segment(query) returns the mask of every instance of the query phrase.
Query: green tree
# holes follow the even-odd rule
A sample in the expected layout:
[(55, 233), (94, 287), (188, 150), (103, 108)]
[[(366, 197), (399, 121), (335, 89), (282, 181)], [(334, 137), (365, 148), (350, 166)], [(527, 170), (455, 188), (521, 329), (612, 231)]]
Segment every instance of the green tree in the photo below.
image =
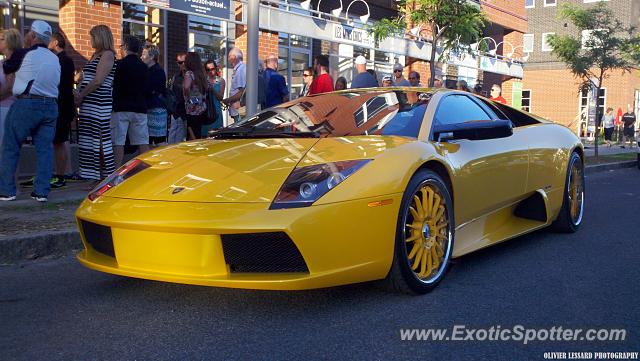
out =
[[(600, 93), (604, 80), (614, 71), (628, 72), (637, 66), (637, 60), (634, 61), (634, 56), (640, 59), (637, 54), (633, 53), (634, 43), (637, 48), (637, 43), (632, 36), (634, 29), (630, 27), (625, 27), (622, 22), (617, 19), (612, 11), (605, 2), (600, 2), (592, 7), (584, 8), (575, 4), (565, 3), (560, 10), (560, 17), (569, 20), (577, 30), (575, 34), (553, 35), (549, 36), (548, 44), (553, 48), (552, 53), (565, 63), (574, 75), (581, 80), (580, 89), (596, 89), (596, 94)], [(600, 111), (600, 97), (596, 95), (595, 145), (595, 157), (598, 158), (598, 141), (601, 116)]]
[(404, 36), (406, 29), (407, 23), (426, 28), (432, 40), (432, 44), (430, 56), (430, 75), (429, 86), (434, 86), (437, 49), (442, 49), (441, 56), (446, 57), (451, 52), (469, 51), (471, 43), (476, 43), (482, 35), (482, 31), (487, 21), (479, 6), (472, 4), (467, 0), (400, 0), (398, 4), (399, 15), (392, 19), (383, 19), (370, 26), (369, 31), (377, 42), (395, 35)]

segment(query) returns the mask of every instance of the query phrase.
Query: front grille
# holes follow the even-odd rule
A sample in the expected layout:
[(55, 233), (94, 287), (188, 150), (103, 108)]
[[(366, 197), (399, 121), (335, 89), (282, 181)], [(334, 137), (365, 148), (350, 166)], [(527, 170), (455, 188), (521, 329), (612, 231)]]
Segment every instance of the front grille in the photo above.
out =
[(224, 255), (226, 263), (230, 266), (231, 273), (272, 273), (295, 272), (308, 272), (307, 266), (300, 252), (291, 239), (283, 232), (270, 232), (268, 233), (232, 234), (221, 236)]
[(86, 221), (81, 221), (82, 228), (85, 239), (95, 251), (111, 257), (115, 257), (112, 236), (110, 227), (100, 225)]

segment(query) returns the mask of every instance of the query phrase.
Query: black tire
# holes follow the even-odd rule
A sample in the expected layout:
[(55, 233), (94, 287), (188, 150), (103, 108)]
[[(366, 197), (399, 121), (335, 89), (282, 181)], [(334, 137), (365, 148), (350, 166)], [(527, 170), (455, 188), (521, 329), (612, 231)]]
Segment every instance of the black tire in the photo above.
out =
[[(584, 166), (583, 161), (579, 155), (575, 152), (573, 152), (569, 159), (565, 181), (562, 207), (557, 218), (554, 222), (552, 226), (555, 231), (563, 233), (573, 233), (578, 230), (583, 218), (585, 202), (584, 201), (585, 190), (584, 173)], [(571, 194), (571, 183), (572, 171), (576, 167), (577, 168), (579, 180), (582, 186), (580, 193), (578, 197), (582, 199), (579, 203), (579, 214), (576, 216), (571, 214), (572, 203)]]
[[(385, 280), (388, 288), (396, 292), (412, 294), (424, 294), (435, 288), (445, 275), (449, 267), (453, 246), (455, 225), (452, 199), (447, 185), (437, 173), (429, 170), (420, 170), (411, 179), (404, 193), (398, 216), (393, 262), (390, 271)], [(437, 203), (446, 209), (442, 211), (442, 215), (446, 214), (447, 226), (439, 229), (434, 225), (434, 236), (407, 243), (407, 232), (413, 232), (406, 225), (410, 217), (413, 222), (421, 222), (415, 220), (410, 210), (414, 201), (414, 195), (426, 187), (438, 193), (439, 199), (444, 200), (445, 204)], [(415, 253), (415, 264), (420, 263), (418, 254), (425, 253), (425, 258), (417, 269), (419, 270), (428, 262), (429, 278), (421, 279), (411, 267), (409, 255), (415, 251), (408, 251), (409, 244), (422, 249)], [(426, 256), (433, 258), (429, 255), (432, 247), (438, 247), (434, 251), (438, 259), (440, 259), (438, 252), (443, 253), (443, 257), (437, 266), (426, 260)], [(437, 240), (436, 231), (442, 236), (448, 235), (448, 241), (444, 247), (444, 240), (436, 245), (431, 239)], [(415, 231), (422, 236), (432, 234), (427, 226), (427, 230)], [(434, 224), (443, 219), (442, 217), (432, 217)], [(419, 241), (424, 247), (415, 245)], [(430, 211), (423, 211), (425, 215)], [(431, 196), (432, 201), (436, 196)], [(436, 267), (432, 271), (432, 265)]]

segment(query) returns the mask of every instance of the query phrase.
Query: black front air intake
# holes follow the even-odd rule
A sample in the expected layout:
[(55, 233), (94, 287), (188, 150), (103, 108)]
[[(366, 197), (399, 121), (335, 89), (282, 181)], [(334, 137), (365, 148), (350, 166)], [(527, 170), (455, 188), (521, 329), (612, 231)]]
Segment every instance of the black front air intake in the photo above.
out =
[(112, 236), (110, 227), (100, 225), (86, 221), (81, 221), (81, 225), (86, 242), (96, 251), (105, 255), (115, 258)]
[(267, 233), (231, 234), (221, 236), (224, 255), (226, 263), (229, 265), (232, 273), (273, 273), (296, 272), (308, 272), (307, 266), (300, 252), (290, 238), (283, 232), (271, 232)]

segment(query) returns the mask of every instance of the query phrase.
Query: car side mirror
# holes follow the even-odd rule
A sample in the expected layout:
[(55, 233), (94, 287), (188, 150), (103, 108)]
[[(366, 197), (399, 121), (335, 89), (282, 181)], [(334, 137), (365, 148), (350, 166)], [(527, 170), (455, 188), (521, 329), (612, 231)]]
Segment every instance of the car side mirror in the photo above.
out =
[(510, 120), (482, 120), (478, 121), (469, 121), (461, 123), (449, 124), (435, 124), (433, 127), (433, 140), (443, 142), (451, 140), (463, 139), (474, 140), (481, 140), (503, 138), (511, 136), (513, 132), (512, 124)]

